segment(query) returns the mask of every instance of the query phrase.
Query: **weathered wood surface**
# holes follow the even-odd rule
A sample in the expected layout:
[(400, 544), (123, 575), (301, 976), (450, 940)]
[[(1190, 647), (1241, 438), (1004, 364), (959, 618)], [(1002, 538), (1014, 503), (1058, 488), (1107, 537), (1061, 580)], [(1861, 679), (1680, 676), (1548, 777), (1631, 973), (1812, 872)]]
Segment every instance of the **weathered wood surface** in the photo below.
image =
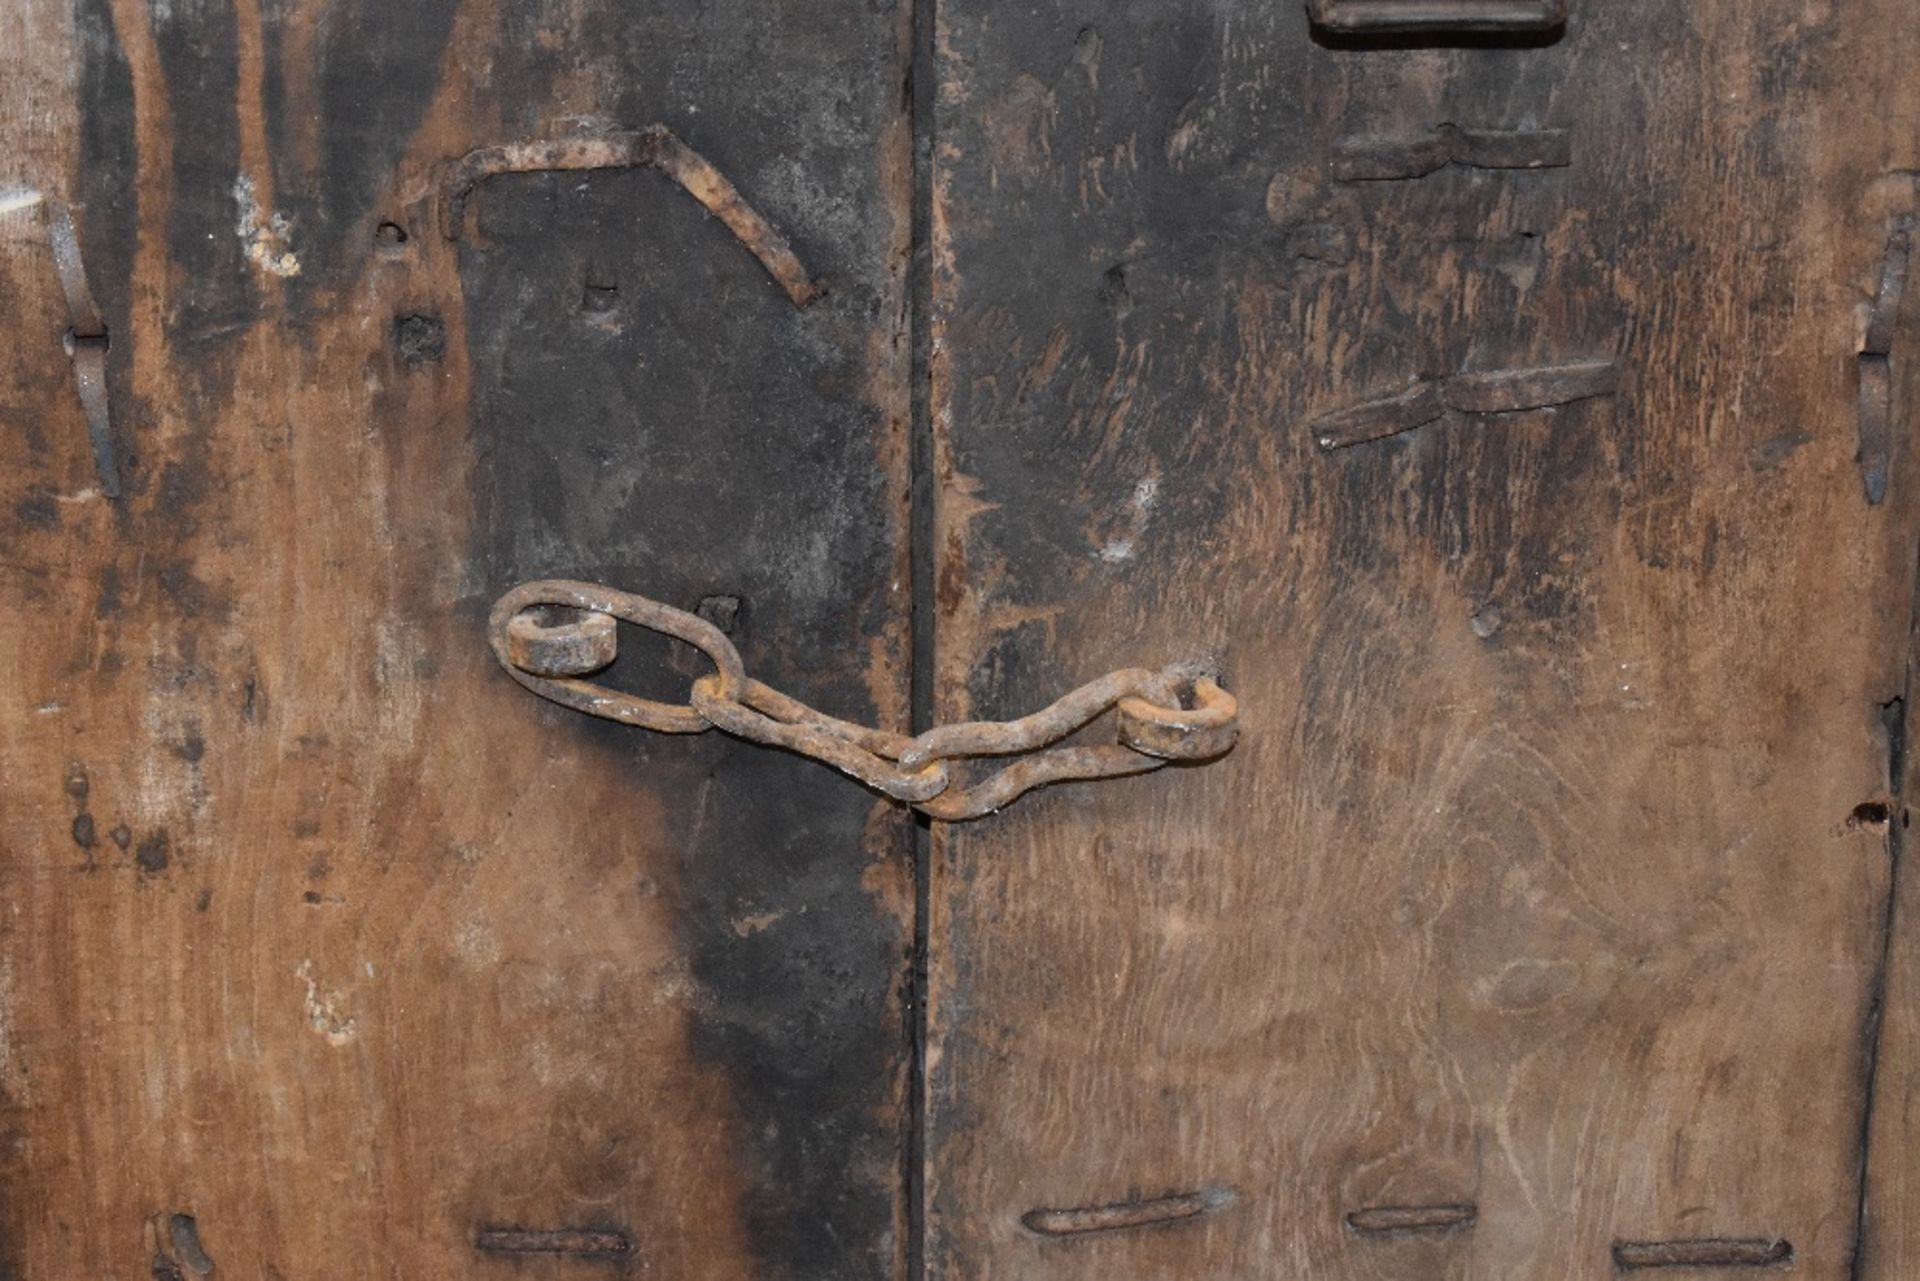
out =
[[(1567, 30), (1511, 38), (1313, 35), (1295, 4), (939, 5), (929, 142), (937, 563), (907, 564), (908, 7), (324, 2), (37, 0), (0, 12), (0, 269), (15, 320), (0, 382), (0, 1051), (0, 1277), (899, 1276), (912, 1214), (901, 1171), (912, 904), (905, 817), (819, 766), (719, 738), (660, 740), (541, 706), (493, 670), (480, 631), (492, 595), (522, 577), (577, 574), (730, 614), (749, 665), (822, 708), (905, 725), (910, 582), (935, 570), (938, 714), (1013, 714), (1114, 665), (1212, 658), (1245, 701), (1246, 740), (1223, 764), (1041, 794), (933, 845), (927, 1231), (930, 1272), (949, 1278), (1580, 1277), (1701, 1264), (1896, 1279), (1920, 1272), (1912, 1082), (1920, 1078), (1919, 893), (1898, 868), (1917, 493), (1894, 246), (1917, 204), (1913, 22), (1897, 1), (1573, 5)], [(684, 191), (646, 170), (486, 180), (456, 245), (440, 234), (439, 167), (482, 145), (668, 124), (732, 180), (829, 290), (804, 310)], [(60, 334), (67, 320), (34, 194), (79, 203), (88, 273), (112, 324), (111, 396), (127, 494), (102, 499)], [(665, 697), (696, 670), (687, 654), (636, 642), (619, 677)]]
[[(691, 608), (709, 594), (742, 600), (735, 634), (749, 661), (806, 699), (877, 722), (905, 726), (906, 285), (911, 157), (902, 94), (909, 35), (888, 7), (330, 0), (205, 5), (39, 0), (0, 12), (0, 185), (81, 203), (86, 267), (111, 323), (111, 397), (127, 495), (100, 498), (61, 335), (66, 318), (38, 207), (0, 214), (0, 263), (11, 323), (0, 379), (0, 1047), (0, 1276), (297, 1278), (642, 1275), (696, 1278), (896, 1276), (905, 1247), (902, 1153), (912, 899), (908, 822), (827, 769), (719, 739), (657, 741), (542, 705), (496, 671), (483, 639), (487, 603), (524, 576), (596, 575)], [(785, 235), (830, 293), (800, 311), (721, 224), (657, 172), (504, 177), (486, 182), (458, 246), (439, 234), (434, 169), (484, 144), (662, 123), (700, 150)], [(626, 678), (671, 698), (695, 671), (685, 655), (635, 641)]]
[[(1577, 3), (1562, 34), (1494, 42), (1314, 38), (1298, 5), (947, 1), (939, 7), (931, 419), (939, 430), (939, 716), (1009, 713), (1115, 664), (1211, 657), (1244, 703), (1244, 738), (1224, 763), (1031, 797), (995, 821), (938, 832), (933, 873), (928, 1256), (938, 1278), (1589, 1278), (1624, 1268), (1791, 1266), (1808, 1277), (1847, 1277), (1854, 1250), (1870, 1018), (1889, 880), (1885, 704), (1903, 692), (1916, 485), (1902, 432), (1881, 501), (1857, 460), (1862, 355), (1894, 217), (1913, 208), (1913, 15), (1904, 3)], [(1406, 156), (1449, 131), (1566, 131), (1567, 164), (1525, 170), (1453, 149), (1400, 175), (1335, 181), (1354, 155)], [(1376, 400), (1379, 429), (1321, 446), (1314, 423)], [(1617, 389), (1574, 388), (1552, 369), (1611, 359)], [(1914, 1150), (1903, 1116), (1874, 1151), (1904, 1171)], [(1878, 1122), (1912, 1101), (1883, 1074)], [(1401, 401), (1418, 379), (1434, 387), (1432, 411)]]

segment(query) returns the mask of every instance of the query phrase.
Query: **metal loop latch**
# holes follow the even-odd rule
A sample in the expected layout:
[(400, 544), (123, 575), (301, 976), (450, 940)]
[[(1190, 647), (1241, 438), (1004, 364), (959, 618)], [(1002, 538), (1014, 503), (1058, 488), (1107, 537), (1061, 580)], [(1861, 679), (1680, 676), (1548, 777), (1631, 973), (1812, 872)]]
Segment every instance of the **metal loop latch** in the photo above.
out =
[[(495, 604), (489, 624), (494, 652), (513, 677), (531, 691), (560, 704), (588, 714), (668, 733), (704, 733), (712, 724), (691, 705), (672, 705), (621, 693), (577, 678), (611, 663), (618, 651), (609, 627), (589, 621), (596, 614), (622, 619), (693, 645), (714, 662), (724, 697), (736, 697), (748, 682), (737, 651), (722, 631), (704, 619), (643, 597), (581, 582), (553, 580), (526, 584), (507, 593)], [(537, 611), (555, 607), (586, 612), (588, 620)], [(598, 641), (585, 641), (584, 632), (590, 628), (600, 632)], [(516, 627), (511, 625), (528, 610), (533, 613)]]
[[(1175, 762), (1209, 761), (1230, 751), (1238, 731), (1238, 703), (1211, 675), (1195, 668), (1123, 669), (1083, 685), (1042, 710), (1012, 721), (974, 721), (939, 727), (912, 737), (831, 717), (746, 675), (739, 654), (726, 634), (702, 617), (644, 597), (585, 582), (550, 580), (521, 584), (498, 599), (490, 616), (490, 639), (496, 657), (515, 680), (534, 693), (579, 712), (668, 733), (698, 733), (713, 727), (749, 741), (785, 748), (821, 761), (934, 818), (957, 822), (993, 813), (1034, 788), (1057, 782), (1117, 777), (1148, 772)], [(686, 704), (666, 704), (584, 680), (617, 658), (617, 619), (687, 642), (711, 660), (715, 671), (695, 679)], [(948, 762), (963, 758), (1023, 756), (970, 786), (956, 786)], [(1059, 745), (1064, 739), (1111, 710), (1116, 714), (1117, 744)]]

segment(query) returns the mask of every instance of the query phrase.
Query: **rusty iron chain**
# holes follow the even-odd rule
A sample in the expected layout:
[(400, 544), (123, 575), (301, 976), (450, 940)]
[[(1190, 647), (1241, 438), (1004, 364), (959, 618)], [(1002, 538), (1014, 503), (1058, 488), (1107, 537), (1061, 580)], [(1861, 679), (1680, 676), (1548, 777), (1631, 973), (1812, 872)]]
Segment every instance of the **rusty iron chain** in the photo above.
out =
[[(665, 733), (699, 733), (715, 727), (742, 739), (787, 749), (820, 760), (935, 819), (960, 822), (994, 813), (1034, 788), (1062, 781), (1110, 778), (1149, 772), (1178, 761), (1206, 761), (1227, 753), (1238, 734), (1238, 702), (1209, 675), (1191, 667), (1121, 669), (1082, 686), (1039, 711), (1014, 720), (960, 722), (910, 736), (835, 719), (748, 676), (730, 638), (707, 619), (642, 596), (584, 582), (545, 579), (516, 586), (497, 600), (490, 615), (489, 636), (495, 655), (512, 678), (539, 696), (580, 712)], [(684, 642), (705, 654), (715, 670), (694, 680), (687, 703), (670, 705), (584, 680), (617, 657), (617, 619)], [(1116, 714), (1117, 743), (1062, 746), (1062, 740), (1111, 710)], [(1023, 757), (969, 785), (959, 785), (949, 763), (968, 758)]]

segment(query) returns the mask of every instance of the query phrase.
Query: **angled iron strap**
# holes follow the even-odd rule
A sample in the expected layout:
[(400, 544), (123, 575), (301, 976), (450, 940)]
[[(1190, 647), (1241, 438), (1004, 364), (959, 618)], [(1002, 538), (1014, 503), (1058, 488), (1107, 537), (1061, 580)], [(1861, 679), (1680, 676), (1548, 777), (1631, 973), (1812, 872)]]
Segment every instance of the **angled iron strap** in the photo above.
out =
[(811, 277), (786, 240), (761, 214), (749, 205), (723, 173), (664, 126), (654, 125), (632, 132), (525, 141), (479, 148), (465, 155), (447, 170), (441, 185), (442, 229), (447, 240), (461, 240), (465, 230), (467, 205), (476, 188), (487, 179), (501, 174), (641, 167), (656, 169), (680, 186), (726, 226), (780, 286), (796, 308), (805, 308), (826, 291)]
[[(514, 680), (540, 696), (580, 712), (665, 733), (698, 733), (715, 727), (742, 739), (788, 749), (820, 760), (933, 818), (960, 822), (993, 813), (1033, 788), (1056, 782), (1116, 777), (1153, 771), (1174, 762), (1214, 760), (1231, 749), (1237, 734), (1237, 701), (1208, 674), (1191, 666), (1120, 670), (1084, 685), (1041, 710), (1016, 720), (967, 722), (940, 727), (912, 737), (845, 721), (818, 711), (746, 675), (737, 649), (720, 629), (699, 616), (645, 597), (586, 582), (548, 580), (525, 583), (500, 596), (491, 613), (489, 635), (495, 655)], [(665, 704), (583, 680), (617, 657), (616, 619), (692, 644), (712, 662), (715, 671), (694, 681), (687, 704)], [(962, 758), (1025, 756), (971, 785), (958, 785), (948, 763)], [(1063, 739), (1112, 709), (1116, 712), (1117, 744), (1058, 745)]]

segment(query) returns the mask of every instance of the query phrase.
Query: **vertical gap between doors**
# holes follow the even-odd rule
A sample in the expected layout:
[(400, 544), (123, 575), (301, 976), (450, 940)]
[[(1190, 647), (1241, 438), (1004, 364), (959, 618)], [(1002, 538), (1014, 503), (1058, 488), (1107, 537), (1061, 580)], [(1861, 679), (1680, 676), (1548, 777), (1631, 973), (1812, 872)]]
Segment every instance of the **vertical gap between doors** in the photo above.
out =
[[(936, 712), (935, 676), (937, 549), (935, 452), (930, 373), (931, 348), (932, 212), (936, 84), (935, 0), (904, 0), (911, 8), (907, 101), (912, 137), (911, 254), (908, 293), (910, 340), (909, 560), (911, 625), (910, 712), (914, 733), (932, 726)], [(911, 1046), (905, 1182), (908, 1201), (908, 1278), (917, 1281), (927, 1276), (927, 1071), (931, 880), (931, 865), (935, 852), (929, 819), (915, 812), (913, 842), (915, 901), (910, 1000)]]

